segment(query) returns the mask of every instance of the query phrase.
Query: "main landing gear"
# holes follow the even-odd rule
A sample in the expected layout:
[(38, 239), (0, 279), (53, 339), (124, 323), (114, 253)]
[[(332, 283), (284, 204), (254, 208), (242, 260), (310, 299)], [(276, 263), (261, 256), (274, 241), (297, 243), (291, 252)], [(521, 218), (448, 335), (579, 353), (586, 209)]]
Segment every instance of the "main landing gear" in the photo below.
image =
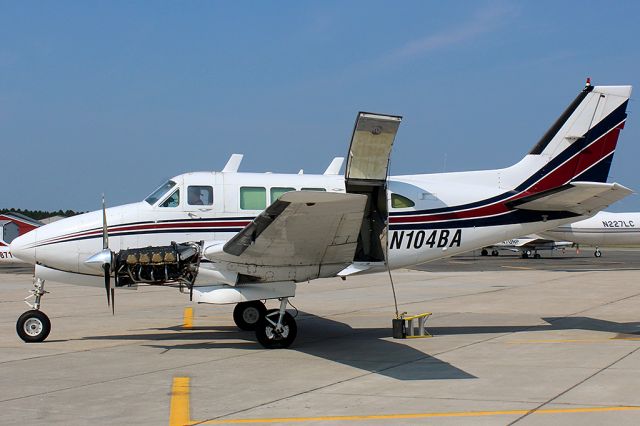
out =
[[(532, 252), (529, 250), (524, 250), (521, 255), (522, 259), (526, 259), (532, 256)], [(536, 250), (534, 254), (533, 252), (533, 258), (536, 259), (540, 259), (541, 257), (541, 256)]]
[[(19, 337), (24, 341), (28, 343), (44, 341), (48, 336), (51, 330), (51, 322), (45, 313), (40, 311), (41, 299), (44, 294), (49, 293), (44, 290), (44, 280), (38, 278), (34, 280), (34, 289), (30, 290), (30, 295), (25, 299), (25, 303), (32, 308), (24, 313), (18, 318), (16, 325), (16, 330)], [(28, 301), (32, 297), (35, 299), (33, 304)]]
[(234, 309), (233, 316), (234, 322), (241, 330), (250, 331), (254, 331), (259, 320), (264, 317), (267, 310), (264, 304), (260, 301), (253, 301), (247, 302), (238, 303)]
[(280, 308), (267, 310), (264, 304), (259, 301), (243, 302), (236, 305), (233, 315), (234, 321), (240, 329), (248, 331), (255, 331), (256, 337), (259, 343), (264, 347), (268, 349), (276, 349), (289, 347), (295, 339), (297, 334), (297, 326), (294, 318), (290, 313), (286, 312), (286, 307), (288, 302), (288, 298), (282, 298), (280, 301)]
[(594, 253), (594, 255), (596, 258), (600, 258), (602, 256), (602, 252), (600, 251), (598, 247), (596, 247), (596, 249)]

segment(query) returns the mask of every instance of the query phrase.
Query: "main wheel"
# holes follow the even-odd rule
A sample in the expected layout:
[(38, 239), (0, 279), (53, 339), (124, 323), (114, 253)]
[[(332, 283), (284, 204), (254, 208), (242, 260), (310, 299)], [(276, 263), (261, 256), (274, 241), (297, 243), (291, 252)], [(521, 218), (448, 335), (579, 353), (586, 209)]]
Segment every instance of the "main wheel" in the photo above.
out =
[(18, 319), (16, 326), (16, 330), (19, 337), (24, 341), (28, 343), (35, 342), (42, 342), (47, 338), (51, 330), (51, 324), (49, 319), (46, 314), (38, 310), (31, 310), (23, 313)]
[(297, 326), (294, 317), (286, 311), (282, 321), (282, 329), (277, 332), (276, 327), (279, 316), (279, 309), (271, 309), (263, 316), (258, 323), (255, 331), (258, 342), (264, 347), (268, 349), (277, 349), (289, 347), (295, 339), (297, 334)]
[(488, 251), (486, 249), (482, 249), (481, 252), (481, 256), (486, 256), (488, 255)]
[(600, 250), (596, 250), (594, 253), (594, 255), (597, 259), (598, 258), (602, 256), (602, 252)]
[(522, 260), (523, 259), (525, 259), (529, 258), (529, 252), (527, 251), (523, 251), (521, 255)]
[(541, 257), (542, 256), (538, 253), (535, 253), (534, 255), (534, 259), (540, 259)]
[(257, 322), (266, 314), (266, 307), (261, 301), (252, 301), (250, 302), (246, 302), (238, 303), (234, 309), (233, 318), (236, 325), (241, 329), (247, 331), (251, 331), (255, 330)]
[(491, 255), (494, 256), (494, 257), (499, 255), (499, 254), (498, 250), (492, 250)]

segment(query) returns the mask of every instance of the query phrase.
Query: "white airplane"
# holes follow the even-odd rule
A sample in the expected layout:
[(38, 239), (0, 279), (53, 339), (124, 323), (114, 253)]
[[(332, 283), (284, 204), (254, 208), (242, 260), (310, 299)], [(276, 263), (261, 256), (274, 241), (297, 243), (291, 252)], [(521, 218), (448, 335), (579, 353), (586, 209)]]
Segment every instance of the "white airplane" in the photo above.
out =
[[(241, 156), (233, 155), (221, 172), (186, 173), (169, 180), (141, 202), (105, 209), (92, 212), (51, 223), (15, 239), (10, 246), (15, 257), (35, 265), (32, 309), (19, 316), (17, 332), (25, 342), (44, 341), (50, 330), (50, 320), (40, 309), (46, 279), (73, 284), (105, 286), (108, 303), (114, 304), (115, 289), (143, 284), (173, 285), (187, 292), (196, 303), (235, 304), (234, 320), (241, 329), (254, 329), (258, 341), (267, 348), (288, 347), (298, 334), (294, 317), (286, 310), (289, 298), (294, 297), (297, 284), (319, 278), (348, 276), (410, 266), (479, 248), (497, 241), (553, 228), (600, 210), (632, 192), (624, 186), (606, 182), (617, 141), (625, 122), (631, 86), (592, 86), (588, 84), (521, 162), (505, 169), (449, 173), (387, 176), (389, 156), (402, 117), (359, 112), (353, 132), (344, 176), (338, 175), (335, 166), (324, 175), (243, 173), (237, 172)], [(280, 300), (278, 309), (267, 310), (262, 300)]]
[(580, 221), (559, 226), (559, 227), (541, 233), (544, 237), (556, 240), (563, 240), (570, 241), (576, 244), (583, 244), (597, 247), (594, 252), (594, 257), (601, 257), (602, 253), (599, 247), (640, 247), (640, 213), (622, 213), (600, 212), (594, 216)]
[(532, 257), (538, 260), (541, 256), (538, 252), (540, 251), (564, 249), (573, 245), (573, 243), (568, 241), (557, 241), (534, 234), (522, 237), (514, 238), (489, 246), (485, 247), (481, 250), (481, 256), (488, 256), (491, 249), (491, 256), (498, 256), (500, 250), (503, 250), (520, 253), (523, 260)]
[(17, 263), (21, 263), (18, 259), (14, 257), (9, 249), (9, 244), (20, 235), (24, 234), (43, 224), (37, 221), (18, 213), (0, 213), (0, 264)]

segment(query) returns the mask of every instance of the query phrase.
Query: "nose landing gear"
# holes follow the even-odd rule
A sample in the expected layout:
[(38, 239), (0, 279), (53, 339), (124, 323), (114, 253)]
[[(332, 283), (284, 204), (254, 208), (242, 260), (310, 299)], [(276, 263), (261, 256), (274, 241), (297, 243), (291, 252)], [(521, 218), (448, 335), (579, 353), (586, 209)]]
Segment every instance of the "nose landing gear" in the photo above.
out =
[[(40, 342), (44, 341), (48, 336), (51, 330), (51, 323), (48, 317), (44, 312), (40, 311), (41, 299), (44, 294), (49, 293), (44, 290), (44, 280), (38, 278), (34, 280), (34, 287), (30, 292), (31, 294), (25, 298), (25, 303), (32, 308), (24, 313), (18, 318), (16, 325), (16, 330), (19, 337), (27, 343)], [(33, 304), (29, 302), (29, 298), (35, 298)]]

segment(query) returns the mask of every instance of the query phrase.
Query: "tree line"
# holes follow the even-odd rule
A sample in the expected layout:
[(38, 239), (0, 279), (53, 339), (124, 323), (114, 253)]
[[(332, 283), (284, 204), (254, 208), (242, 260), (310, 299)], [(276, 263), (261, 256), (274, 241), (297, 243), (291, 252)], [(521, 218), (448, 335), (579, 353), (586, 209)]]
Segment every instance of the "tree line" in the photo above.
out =
[(18, 213), (29, 217), (36, 220), (39, 220), (54, 216), (58, 216), (69, 217), (82, 213), (84, 212), (77, 212), (73, 210), (62, 210), (54, 211), (34, 210), (22, 209), (10, 208), (8, 209), (0, 209), (0, 214), (5, 213)]

